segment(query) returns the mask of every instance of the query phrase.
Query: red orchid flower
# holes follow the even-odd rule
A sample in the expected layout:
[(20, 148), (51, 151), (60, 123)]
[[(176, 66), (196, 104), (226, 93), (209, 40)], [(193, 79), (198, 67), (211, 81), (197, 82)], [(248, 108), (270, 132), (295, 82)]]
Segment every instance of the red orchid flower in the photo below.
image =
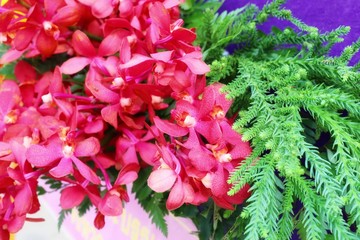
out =
[(56, 50), (58, 46), (58, 40), (63, 34), (63, 32), (68, 32), (67, 27), (75, 24), (80, 19), (81, 13), (81, 9), (76, 5), (66, 5), (64, 1), (60, 0), (52, 1), (54, 0), (45, 0), (43, 6), (39, 3), (37, 3), (29, 9), (26, 22), (19, 22), (10, 28), (17, 31), (13, 42), (16, 49), (20, 51), (26, 49), (32, 41), (34, 41), (37, 49), (44, 58), (51, 56)]
[(71, 58), (64, 62), (61, 67), (61, 72), (65, 74), (74, 74), (78, 72), (90, 64), (91, 69), (95, 67), (102, 69), (107, 69), (104, 65), (103, 57), (112, 55), (117, 52), (120, 48), (121, 36), (117, 31), (105, 37), (100, 44), (99, 48), (96, 49), (86, 34), (79, 30), (78, 30), (73, 33), (72, 38), (72, 45), (75, 51), (79, 56)]

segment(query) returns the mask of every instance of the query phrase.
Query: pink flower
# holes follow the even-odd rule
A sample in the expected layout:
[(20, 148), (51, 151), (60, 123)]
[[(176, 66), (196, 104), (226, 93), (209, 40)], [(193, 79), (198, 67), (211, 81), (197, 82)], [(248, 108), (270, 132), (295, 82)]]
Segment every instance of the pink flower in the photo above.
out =
[(100, 180), (92, 170), (84, 163), (78, 157), (87, 157), (96, 155), (100, 149), (100, 143), (96, 138), (92, 137), (82, 140), (69, 141), (61, 140), (58, 136), (54, 136), (49, 139), (47, 145), (32, 145), (26, 153), (27, 160), (36, 167), (50, 167), (50, 174), (56, 178), (60, 178), (72, 173), (74, 172), (72, 163), (74, 163), (81, 175), (94, 184), (99, 184)]

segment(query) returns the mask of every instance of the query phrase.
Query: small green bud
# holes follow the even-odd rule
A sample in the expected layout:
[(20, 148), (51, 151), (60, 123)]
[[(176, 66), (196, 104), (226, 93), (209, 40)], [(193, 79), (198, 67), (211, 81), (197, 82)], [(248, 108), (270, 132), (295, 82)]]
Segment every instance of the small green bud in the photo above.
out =
[(258, 16), (258, 21), (261, 23), (265, 22), (267, 20), (268, 16), (269, 15), (264, 12), (263, 12), (259, 15)]

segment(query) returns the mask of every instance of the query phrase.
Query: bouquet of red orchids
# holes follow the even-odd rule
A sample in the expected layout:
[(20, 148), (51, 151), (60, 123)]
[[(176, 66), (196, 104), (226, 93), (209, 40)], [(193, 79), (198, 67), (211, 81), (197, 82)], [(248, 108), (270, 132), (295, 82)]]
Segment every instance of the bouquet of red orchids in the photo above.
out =
[(25, 221), (39, 221), (30, 216), (39, 210), (38, 191), (39, 178), (60, 182), (59, 189), (61, 193), (60, 204), (63, 209), (71, 209), (81, 204), (86, 196), (98, 212), (93, 222), (98, 229), (104, 226), (106, 216), (116, 216), (122, 214), (124, 202), (128, 201), (127, 185), (133, 183), (145, 168), (152, 168), (146, 184), (155, 192), (167, 192), (166, 208), (173, 211), (185, 204), (199, 205), (212, 199), (217, 206), (227, 209), (233, 209), (233, 205), (242, 203), (250, 194), (248, 184), (233, 196), (228, 196), (229, 185), (227, 181), (230, 172), (251, 153), (252, 149), (232, 127), (234, 115), (227, 114), (232, 103), (221, 91), (222, 83), (208, 84), (206, 78), (210, 68), (202, 59), (201, 49), (193, 44), (196, 37), (195, 30), (183, 27), (183, 21), (180, 17), (179, 0), (20, 0), (11, 0), (0, 3), (0, 41), (4, 46), (0, 62), (4, 69), (10, 66), (14, 69), (13, 74), (0, 74), (0, 239), (9, 239), (9, 233), (15, 233), (21, 229)]

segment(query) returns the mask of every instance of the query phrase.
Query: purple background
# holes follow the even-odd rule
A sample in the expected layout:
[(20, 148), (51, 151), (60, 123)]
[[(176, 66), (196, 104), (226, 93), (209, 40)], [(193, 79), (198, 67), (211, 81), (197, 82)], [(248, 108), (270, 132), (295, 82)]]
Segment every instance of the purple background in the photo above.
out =
[[(341, 25), (350, 26), (351, 30), (349, 34), (344, 37), (344, 41), (335, 45), (331, 54), (336, 55), (340, 54), (343, 48), (355, 41), (360, 37), (360, 0), (288, 0), (284, 7), (291, 10), (293, 12), (294, 16), (300, 19), (307, 24), (313, 26), (318, 27), (321, 33), (329, 31), (336, 28)], [(268, 0), (225, 0), (225, 2), (220, 10), (229, 10), (244, 6), (248, 3), (256, 4), (260, 9)], [(279, 27), (290, 26), (289, 22), (271, 20), (269, 24), (274, 25)], [(360, 54), (358, 53), (355, 58), (358, 60), (360, 59)]]

